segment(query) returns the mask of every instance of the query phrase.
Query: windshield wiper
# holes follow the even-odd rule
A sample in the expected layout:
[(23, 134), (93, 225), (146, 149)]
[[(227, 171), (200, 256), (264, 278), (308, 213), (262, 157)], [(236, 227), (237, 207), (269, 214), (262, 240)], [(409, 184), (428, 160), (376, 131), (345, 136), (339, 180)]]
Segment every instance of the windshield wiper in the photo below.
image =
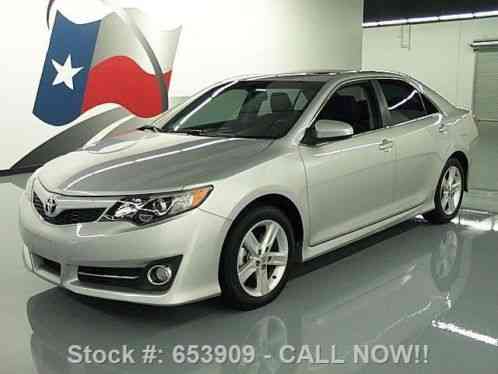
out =
[(173, 132), (177, 133), (192, 135), (200, 135), (204, 134), (209, 131), (208, 130), (196, 129), (184, 129), (179, 131), (175, 131)]
[(176, 134), (185, 134), (195, 136), (200, 136), (219, 137), (225, 137), (222, 135), (220, 135), (216, 132), (219, 130), (215, 129), (196, 129), (192, 128), (190, 129), (183, 129), (179, 130), (167, 131), (165, 132)]
[(142, 131), (153, 131), (155, 133), (159, 133), (160, 131), (160, 129), (152, 125), (146, 125), (137, 129), (137, 130)]

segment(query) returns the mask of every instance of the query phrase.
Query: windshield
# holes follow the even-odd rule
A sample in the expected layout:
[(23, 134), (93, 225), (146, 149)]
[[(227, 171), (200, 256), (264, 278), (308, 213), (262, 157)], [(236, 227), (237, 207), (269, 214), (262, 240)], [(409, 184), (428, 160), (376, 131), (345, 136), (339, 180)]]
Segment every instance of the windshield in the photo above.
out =
[(203, 136), (257, 138), (266, 138), (275, 139), (286, 135), (296, 122), (323, 85), (323, 82), (269, 81), (236, 81), (214, 88), (194, 101), (165, 124), (159, 126), (163, 132), (184, 133)]

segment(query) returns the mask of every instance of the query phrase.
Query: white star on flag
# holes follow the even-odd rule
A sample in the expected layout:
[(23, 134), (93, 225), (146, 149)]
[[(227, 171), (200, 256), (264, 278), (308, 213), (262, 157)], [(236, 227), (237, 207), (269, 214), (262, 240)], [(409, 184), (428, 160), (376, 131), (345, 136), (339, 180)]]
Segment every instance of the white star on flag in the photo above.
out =
[(74, 90), (74, 86), (73, 79), (84, 67), (80, 67), (74, 68), (72, 65), (72, 59), (70, 54), (69, 54), (63, 66), (52, 58), (52, 63), (54, 67), (57, 72), (57, 74), (52, 84), (54, 86), (64, 83), (69, 89)]

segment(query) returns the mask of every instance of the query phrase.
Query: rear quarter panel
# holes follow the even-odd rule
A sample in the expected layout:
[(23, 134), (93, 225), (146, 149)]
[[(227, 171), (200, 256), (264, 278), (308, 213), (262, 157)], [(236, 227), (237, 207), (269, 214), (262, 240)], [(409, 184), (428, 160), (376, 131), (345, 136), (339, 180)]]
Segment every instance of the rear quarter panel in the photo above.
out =
[[(463, 153), (467, 159), (470, 171), (472, 163), (472, 149), (478, 138), (478, 130), (473, 116), (471, 112), (459, 109), (455, 109), (446, 116), (442, 116), (440, 124), (445, 124), (448, 132), (447, 135), (442, 135), (439, 131), (439, 125), (432, 126), (428, 129), (431, 133), (438, 144), (439, 148), (440, 163), (438, 166), (440, 175), (448, 159), (457, 152)], [(436, 178), (434, 186), (434, 191), (436, 190), (438, 179)]]
[(469, 160), (469, 164), (471, 164), (472, 152), (473, 147), (476, 143), (479, 137), (479, 133), (475, 118), (472, 112), (465, 111), (458, 109), (455, 114), (456, 117), (455, 122), (455, 127), (452, 135), (453, 135), (455, 143), (455, 147), (465, 152)]

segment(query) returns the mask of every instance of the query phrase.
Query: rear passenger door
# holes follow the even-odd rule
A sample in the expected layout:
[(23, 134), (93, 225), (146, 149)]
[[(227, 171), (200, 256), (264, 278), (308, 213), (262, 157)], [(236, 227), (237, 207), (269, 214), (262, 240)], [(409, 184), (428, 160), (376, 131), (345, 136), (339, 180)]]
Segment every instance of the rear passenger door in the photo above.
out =
[(430, 129), (436, 127), (441, 120), (441, 116), (436, 113), (431, 113), (426, 107), (420, 93), (414, 86), (402, 80), (392, 79), (378, 79), (377, 86), (386, 115), (388, 137), (392, 139), (395, 144), (395, 174), (394, 197), (398, 212), (408, 211), (432, 199), (435, 185), (439, 174), (439, 144), (438, 139), (434, 137)]

